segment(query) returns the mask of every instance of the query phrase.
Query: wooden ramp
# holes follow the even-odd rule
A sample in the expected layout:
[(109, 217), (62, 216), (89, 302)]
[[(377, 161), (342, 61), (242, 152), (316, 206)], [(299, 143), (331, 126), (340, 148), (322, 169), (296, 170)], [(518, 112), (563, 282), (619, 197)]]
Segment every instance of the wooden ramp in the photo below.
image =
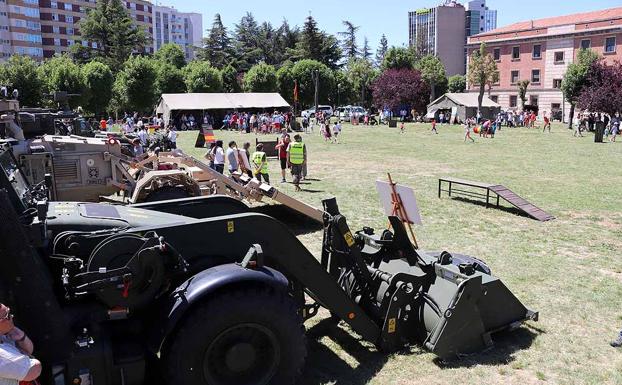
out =
[(548, 221), (556, 218), (555, 217), (532, 204), (516, 194), (513, 191), (502, 185), (495, 185), (488, 188), (492, 191), (512, 205), (534, 219), (541, 221)]
[[(499, 207), (500, 197), (523, 213), (530, 217), (539, 221), (548, 221), (556, 218), (527, 201), (503, 185), (498, 185), (449, 177), (439, 178), (438, 195), (440, 199), (442, 192), (447, 192), (450, 197), (455, 194), (484, 199), (488, 208), (491, 204), (491, 199), (495, 198), (496, 193), (496, 206)], [(443, 182), (447, 185), (449, 189), (443, 189)], [(464, 190), (464, 186), (470, 188), (469, 190)]]

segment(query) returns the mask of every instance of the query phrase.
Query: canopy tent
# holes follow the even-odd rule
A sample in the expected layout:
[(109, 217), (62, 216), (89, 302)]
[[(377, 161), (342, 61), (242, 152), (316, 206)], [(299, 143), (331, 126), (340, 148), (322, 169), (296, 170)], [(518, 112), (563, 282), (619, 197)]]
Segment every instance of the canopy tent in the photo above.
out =
[[(429, 118), (438, 118), (439, 111), (446, 111), (451, 110), (459, 121), (464, 122), (467, 118), (476, 117), (478, 105), (478, 93), (447, 93), (430, 103), (427, 107)], [(489, 97), (484, 96), (481, 110), (482, 118), (492, 119), (500, 112), (501, 106), (493, 101)]]
[(276, 93), (185, 93), (181, 94), (162, 94), (159, 102), (156, 108), (156, 114), (162, 114), (165, 123), (170, 120), (172, 111), (204, 110), (246, 110), (291, 107), (280, 94)]

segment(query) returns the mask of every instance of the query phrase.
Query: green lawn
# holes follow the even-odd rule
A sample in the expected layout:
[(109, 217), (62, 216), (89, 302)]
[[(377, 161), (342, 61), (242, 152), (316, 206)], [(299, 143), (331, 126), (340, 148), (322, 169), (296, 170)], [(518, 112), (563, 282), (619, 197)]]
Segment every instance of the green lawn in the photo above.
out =
[[(486, 261), (492, 269), (527, 306), (540, 312), (540, 322), (528, 324), (516, 332), (501, 336), (494, 349), (447, 365), (436, 361), (434, 355), (417, 347), (389, 356), (381, 354), (342, 325), (334, 326), (322, 321), (326, 312), (308, 322), (309, 355), (302, 384), (522, 384), (543, 383), (566, 384), (622, 384), (622, 353), (607, 345), (622, 325), (622, 265), (618, 251), (622, 250), (622, 213), (618, 197), (622, 176), (618, 163), (622, 152), (622, 143), (595, 144), (592, 136), (573, 138), (572, 131), (555, 124), (551, 134), (534, 129), (502, 129), (493, 140), (475, 137), (475, 144), (463, 142), (463, 128), (456, 126), (439, 126), (440, 135), (430, 134), (430, 125), (408, 124), (405, 135), (387, 127), (344, 126), (340, 144), (324, 143), (317, 131), (304, 137), (309, 150), (309, 184), (303, 185), (307, 191), (295, 193), (292, 184), (279, 184), (279, 188), (319, 207), (322, 198), (335, 196), (352, 229), (370, 226), (380, 229), (387, 224), (375, 191), (375, 181), (391, 173), (395, 181), (412, 187), (416, 192), (424, 224), (415, 228), (421, 248), (431, 250), (445, 249), (477, 256)], [(451, 176), (505, 185), (526, 199), (557, 217), (554, 221), (543, 223), (507, 212), (437, 195), (438, 177)], [(191, 154), (202, 156), (204, 151), (193, 149), (196, 132), (180, 134), (180, 145)], [(225, 141), (254, 142), (254, 135), (216, 131), (216, 136)], [(300, 236), (306, 246), (318, 256), (321, 244), (321, 232)], [(272, 179), (278, 182), (279, 166), (275, 160), (270, 165)]]

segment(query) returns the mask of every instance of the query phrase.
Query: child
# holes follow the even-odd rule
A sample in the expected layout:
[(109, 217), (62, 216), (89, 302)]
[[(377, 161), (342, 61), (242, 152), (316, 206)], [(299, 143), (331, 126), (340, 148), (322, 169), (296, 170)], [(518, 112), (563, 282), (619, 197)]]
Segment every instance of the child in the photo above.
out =
[(401, 134), (405, 133), (405, 124), (403, 120), (400, 124), (400, 132)]
[(338, 136), (341, 130), (341, 125), (338, 120), (333, 127), (333, 139), (334, 143), (338, 143)]
[(474, 141), (474, 140), (471, 136), (471, 124), (470, 120), (467, 119), (467, 120), (464, 125), (465, 131), (465, 137), (464, 141), (466, 142), (467, 139), (470, 139), (473, 143)]
[(436, 133), (437, 135), (438, 133), (438, 132), (436, 128), (436, 123), (435, 119), (432, 119), (431, 124), (432, 122), (432, 129), (431, 131)]
[(267, 158), (266, 154), (263, 150), (263, 144), (259, 143), (256, 147), (256, 152), (253, 153), (252, 159), (253, 173), (256, 178), (261, 182), (263, 177), (266, 184), (270, 184), (269, 179)]

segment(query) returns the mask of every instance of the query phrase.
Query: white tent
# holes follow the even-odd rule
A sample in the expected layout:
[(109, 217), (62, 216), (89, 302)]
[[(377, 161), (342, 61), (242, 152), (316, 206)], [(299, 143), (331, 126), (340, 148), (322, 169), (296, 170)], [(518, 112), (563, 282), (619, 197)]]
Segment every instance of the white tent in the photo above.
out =
[(169, 121), (172, 111), (181, 110), (233, 110), (256, 109), (281, 108), (291, 106), (277, 93), (184, 93), (182, 94), (163, 94), (161, 97), (156, 109), (156, 113), (162, 114), (165, 122)]

